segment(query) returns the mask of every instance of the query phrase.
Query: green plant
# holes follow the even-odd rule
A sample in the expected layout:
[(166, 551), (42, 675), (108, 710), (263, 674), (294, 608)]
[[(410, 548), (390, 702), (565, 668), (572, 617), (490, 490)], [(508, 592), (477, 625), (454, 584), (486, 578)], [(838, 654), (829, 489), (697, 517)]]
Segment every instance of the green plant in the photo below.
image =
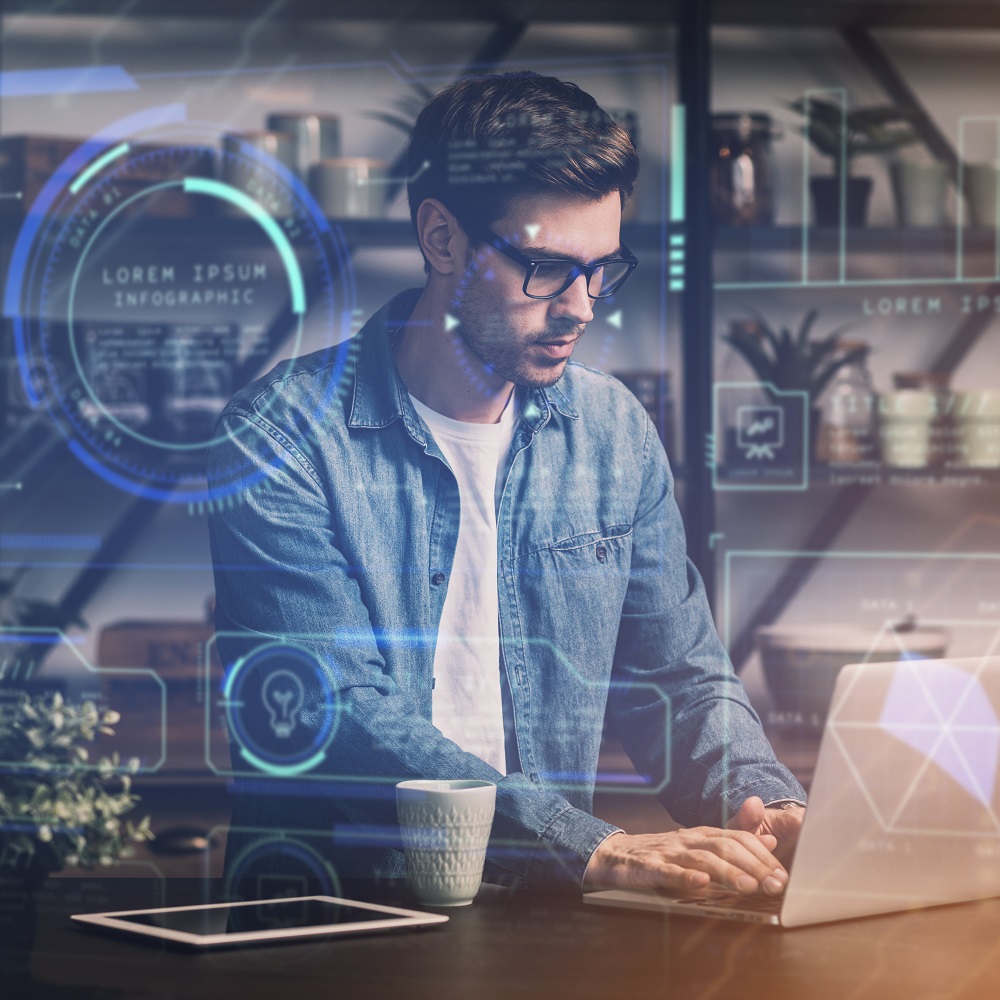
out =
[(392, 102), (397, 112), (388, 112), (380, 110), (363, 112), (363, 117), (380, 121), (400, 130), (407, 135), (411, 132), (414, 122), (422, 109), (436, 93), (422, 82), (417, 80), (410, 80), (409, 85), (413, 92)]
[(851, 324), (847, 324), (818, 339), (811, 338), (810, 334), (819, 312), (813, 308), (803, 317), (795, 334), (786, 326), (776, 333), (762, 316), (755, 313), (752, 319), (731, 320), (728, 332), (722, 337), (752, 368), (770, 398), (777, 399), (773, 390), (795, 390), (808, 392), (811, 403), (815, 402), (840, 368), (864, 359), (869, 351), (868, 345), (860, 345), (844, 351), (839, 340)]
[(136, 758), (123, 764), (117, 753), (91, 764), (89, 747), (100, 733), (114, 735), (111, 727), (121, 718), (116, 711), (100, 711), (91, 700), (74, 706), (57, 693), (32, 697), (21, 691), (0, 703), (0, 872), (13, 869), (51, 872), (66, 866), (108, 865), (130, 854), (132, 844), (152, 839), (148, 815), (136, 827), (121, 818), (140, 800), (131, 790), (132, 775), (140, 766)]
[(913, 113), (907, 109), (886, 105), (846, 110), (838, 103), (813, 97), (803, 97), (788, 105), (807, 119), (800, 130), (819, 152), (833, 160), (835, 177), (849, 175), (853, 158), (860, 155), (885, 154), (919, 141), (919, 137), (909, 124)]

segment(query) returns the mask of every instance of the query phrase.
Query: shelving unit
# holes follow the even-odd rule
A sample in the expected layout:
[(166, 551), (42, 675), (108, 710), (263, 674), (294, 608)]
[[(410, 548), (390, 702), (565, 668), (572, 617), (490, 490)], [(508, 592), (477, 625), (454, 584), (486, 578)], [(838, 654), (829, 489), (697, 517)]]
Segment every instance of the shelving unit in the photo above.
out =
[[(713, 470), (701, 459), (713, 431), (712, 388), (716, 377), (715, 336), (720, 302), (736, 302), (744, 292), (828, 298), (832, 303), (848, 288), (892, 289), (949, 282), (975, 296), (1000, 294), (1000, 235), (991, 230), (869, 228), (842, 232), (794, 224), (740, 229), (713, 226), (709, 217), (707, 142), (711, 108), (712, 34), (714, 27), (754, 27), (764, 38), (768, 29), (805, 28), (826, 31), (856, 57), (858, 72), (870, 76), (896, 103), (914, 92), (871, 39), (871, 28), (1000, 29), (1000, 4), (861, 0), (679, 0), (657, 4), (631, 0), (610, 7), (604, 0), (512, 0), (494, 5), (473, 4), (467, 0), (432, 0), (415, 6), (410, 0), (343, 0), (293, 0), (278, 6), (267, 0), (134, 0), (84, 0), (71, 6), (74, 15), (208, 19), (271, 16), (280, 21), (414, 19), (422, 23), (473, 22), (490, 26), (477, 50), (466, 53), (469, 65), (501, 67), (530, 24), (547, 23), (554, 27), (615, 22), (670, 30), (675, 58), (676, 101), (686, 108), (685, 160), (672, 165), (685, 179), (683, 221), (625, 223), (622, 238), (632, 249), (655, 260), (668, 253), (667, 236), (684, 236), (684, 291), (676, 295), (683, 346), (684, 383), (682, 497), (690, 552), (718, 608), (716, 572), (733, 537), (720, 536)], [(810, 467), (805, 491), (775, 497), (773, 516), (806, 508), (815, 515), (794, 546), (805, 552), (825, 552), (860, 517), (877, 490), (996, 490), (1000, 473), (990, 470), (901, 471), (869, 466)], [(80, 575), (66, 574), (65, 609), (80, 613), (158, 512), (150, 500), (108, 506), (111, 525)], [(43, 417), (26, 424), (21, 438), (0, 444), (0, 466), (28, 484), (35, 475), (57, 482), (60, 469), (75, 461)], [(811, 576), (800, 561), (792, 574), (779, 572), (759, 594), (760, 610), (747, 615), (732, 644), (733, 659), (742, 667), (753, 647), (753, 628), (783, 614)], [(980, 341), (996, 314), (986, 311), (956, 316), (926, 367), (953, 373)], [(351, 251), (412, 247), (411, 227), (406, 220), (335, 220)], [(38, 2), (8, 0), (4, 15), (39, 14)], [(926, 142), (947, 158), (929, 115), (921, 125)], [(959, 248), (974, 267), (958, 274), (955, 264)], [(163, 219), (162, 234), (168, 239), (179, 223)], [(51, 17), (70, 13), (66, 4), (52, 3)], [(741, 525), (731, 536), (751, 534), (753, 526)], [(837, 271), (841, 253), (846, 253), (846, 273)], [(733, 520), (733, 497), (723, 515)], [(230, 220), (236, 233), (241, 220)]]
[[(852, 623), (878, 626), (916, 613), (917, 621), (945, 628), (950, 636), (949, 654), (971, 656), (993, 649), (1000, 633), (997, 605), (987, 600), (993, 566), (1000, 565), (1000, 535), (991, 530), (1000, 493), (1000, 469), (967, 469), (953, 461), (924, 469), (896, 469), (876, 461), (810, 466), (802, 490), (714, 494), (718, 520), (714, 551), (720, 568), (715, 607), (731, 657), (743, 674), (779, 755), (808, 785), (823, 719), (798, 720), (775, 710), (754, 656), (758, 626)], [(887, 355), (895, 371), (920, 370), (990, 382), (988, 370), (969, 371), (974, 350), (996, 357), (991, 340), (998, 317), (992, 299), (1000, 292), (998, 234), (994, 229), (971, 227), (967, 211), (963, 221), (936, 228), (871, 227), (828, 230), (800, 223), (741, 228), (716, 226), (713, 233), (713, 299), (717, 314), (737, 316), (756, 307), (777, 324), (784, 313), (800, 316), (814, 306), (837, 317), (831, 327), (852, 316), (862, 320), (848, 335), (872, 342), (881, 362), (879, 390), (888, 390)], [(933, 97), (940, 82), (931, 77), (905, 79), (869, 30), (879, 28), (998, 29), (1000, 8), (991, 4), (964, 6), (905, 3), (805, 5), (796, 13), (777, 3), (747, 4), (743, 16), (716, 2), (713, 26), (737, 24), (761, 29), (748, 35), (739, 68), (748, 73), (758, 45), (762, 78), (769, 73), (768, 29), (821, 28), (838, 48), (839, 61), (826, 59), (816, 77), (825, 86), (865, 82), (869, 100), (915, 107), (924, 146), (958, 177), (958, 154), (920, 103), (921, 96)], [(700, 387), (707, 393), (720, 378), (714, 364)], [(935, 51), (948, 51), (948, 32), (935, 33)], [(930, 320), (925, 309), (929, 300), (938, 300)], [(796, 218), (786, 203), (782, 221)], [(745, 109), (760, 111), (749, 95)], [(870, 97), (873, 83), (882, 98)], [(991, 383), (1000, 387), (1000, 368)]]

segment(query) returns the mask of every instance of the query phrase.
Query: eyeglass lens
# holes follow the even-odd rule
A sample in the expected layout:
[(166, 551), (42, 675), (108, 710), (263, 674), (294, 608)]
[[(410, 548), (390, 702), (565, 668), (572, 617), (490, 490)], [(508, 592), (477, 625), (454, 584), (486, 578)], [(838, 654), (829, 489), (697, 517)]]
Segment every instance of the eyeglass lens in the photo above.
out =
[[(555, 296), (566, 290), (572, 281), (582, 273), (579, 268), (570, 261), (552, 260), (537, 263), (528, 281), (526, 290), (529, 295), (546, 296)], [(588, 294), (592, 297), (603, 297), (611, 294), (631, 270), (627, 261), (610, 261), (595, 269), (590, 278), (588, 286)]]

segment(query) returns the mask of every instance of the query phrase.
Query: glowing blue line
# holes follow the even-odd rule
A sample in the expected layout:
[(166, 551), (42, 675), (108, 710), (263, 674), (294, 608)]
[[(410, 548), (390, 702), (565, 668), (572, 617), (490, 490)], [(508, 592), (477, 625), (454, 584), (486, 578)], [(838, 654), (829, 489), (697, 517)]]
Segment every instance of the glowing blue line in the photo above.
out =
[(924, 286), (931, 285), (953, 286), (960, 285), (977, 285), (996, 280), (986, 275), (979, 277), (971, 277), (958, 279), (942, 277), (936, 278), (899, 278), (811, 280), (807, 282), (795, 281), (725, 282), (718, 282), (713, 286), (717, 291), (750, 290), (770, 290), (790, 288), (866, 287), (870, 288), (918, 285)]
[(20, 230), (10, 262), (4, 296), (4, 315), (14, 317), (20, 312), (20, 295), (25, 268), (36, 235), (43, 224), (49, 221), (49, 210), (57, 197), (79, 170), (111, 144), (97, 136), (83, 143), (64, 161), (47, 182), (35, 200)]
[(76, 644), (82, 643), (82, 637), (67, 637), (58, 635), (50, 636), (39, 636), (35, 635), (29, 636), (17, 634), (0, 634), (0, 643), (25, 644), (35, 644), (54, 645), (64, 641)]
[(110, 162), (129, 151), (130, 147), (129, 143), (123, 143), (113, 148), (91, 164), (70, 186), (70, 192), (75, 195), (92, 177)]
[[(162, 489), (135, 483), (125, 478), (100, 464), (75, 440), (69, 439), (67, 444), (76, 457), (93, 472), (111, 484), (119, 487), (134, 495), (140, 496), (144, 498), (167, 502), (173, 499), (176, 491), (172, 489)], [(202, 492), (207, 496), (207, 489)]]
[(965, 200), (963, 196), (965, 192), (965, 118), (961, 117), (959, 121), (959, 136), (958, 163), (956, 211), (956, 280), (963, 279), (963, 231), (965, 223)]
[(9, 71), (0, 72), (0, 94), (4, 97), (17, 97), (47, 95), (63, 93), (88, 93), (138, 90), (139, 86), (133, 77), (120, 66), (84, 66), (71, 68)]
[(278, 776), (293, 776), (313, 768), (326, 757), (325, 752), (321, 751), (310, 758), (298, 764), (292, 765), (275, 765), (262, 760), (244, 748), (241, 748), (240, 753), (245, 759), (257, 768), (271, 774)]
[(184, 191), (192, 193), (210, 195), (231, 202), (256, 220), (266, 232), (278, 250), (287, 271), (291, 288), (292, 304), (292, 312), (300, 315), (305, 313), (305, 298), (304, 285), (300, 269), (292, 247), (284, 233), (271, 216), (255, 201), (241, 191), (227, 184), (209, 179), (186, 177), (184, 181)]
[[(20, 230), (10, 261), (4, 294), (3, 311), (5, 316), (17, 317), (25, 269), (35, 238), (43, 224), (49, 219), (49, 209), (77, 172), (97, 155), (117, 141), (137, 130), (180, 122), (186, 120), (186, 107), (182, 102), (144, 109), (113, 123), (82, 144), (66, 159), (49, 179), (35, 200)], [(15, 339), (18, 349), (18, 358), (22, 365), (23, 379), (32, 405), (37, 406), (39, 402), (31, 390), (25, 358), (23, 335), (15, 318)]]
[[(24, 323), (23, 318), (19, 313), (12, 316), (15, 350), (23, 388), (30, 404), (33, 409), (40, 407), (41, 401), (35, 390), (28, 359), (27, 343), (24, 334)], [(13, 275), (8, 286), (8, 292), (14, 286)], [(10, 315), (5, 310), (5, 315)]]

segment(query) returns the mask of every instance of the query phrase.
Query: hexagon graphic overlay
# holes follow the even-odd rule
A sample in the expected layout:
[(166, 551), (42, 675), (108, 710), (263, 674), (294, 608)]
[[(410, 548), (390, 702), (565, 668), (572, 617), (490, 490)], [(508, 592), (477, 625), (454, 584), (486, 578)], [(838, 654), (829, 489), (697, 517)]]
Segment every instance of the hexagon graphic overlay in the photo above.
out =
[(926, 662), (899, 666), (895, 672), (880, 715), (879, 724), (884, 731), (923, 754), (986, 808), (990, 809), (1000, 753), (1000, 724), (986, 691), (977, 677), (945, 662)]

